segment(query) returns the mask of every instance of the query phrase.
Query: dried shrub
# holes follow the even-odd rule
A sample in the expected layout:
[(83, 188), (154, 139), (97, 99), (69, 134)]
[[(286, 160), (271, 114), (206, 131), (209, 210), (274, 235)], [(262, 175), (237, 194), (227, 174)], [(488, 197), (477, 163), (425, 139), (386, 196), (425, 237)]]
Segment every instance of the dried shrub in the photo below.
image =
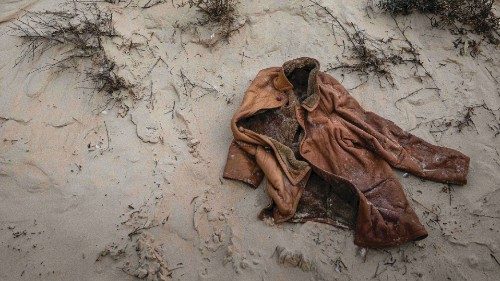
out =
[(434, 12), (437, 0), (381, 0), (379, 3), (379, 7), (390, 12), (392, 14), (400, 14), (407, 15), (411, 14), (415, 10), (417, 10), (424, 13), (429, 12)]
[(232, 24), (235, 19), (234, 15), (235, 9), (235, 0), (189, 0), (190, 7), (195, 7), (204, 14), (204, 22), (210, 22), (224, 24)]
[(65, 50), (56, 61), (39, 69), (56, 69), (60, 70), (71, 68), (78, 70), (78, 62), (85, 62), (91, 65), (84, 71), (87, 79), (91, 81), (97, 91), (112, 94), (117, 100), (122, 97), (115, 93), (132, 88), (123, 78), (116, 74), (116, 65), (107, 55), (103, 46), (103, 40), (117, 36), (112, 23), (112, 13), (101, 11), (95, 2), (85, 2), (73, 1), (64, 6), (74, 7), (72, 11), (53, 11), (27, 12), (24, 16), (13, 23), (11, 28), (15, 35), (23, 39), (21, 53), (17, 61), (16, 65), (42, 55), (49, 50), (55, 48), (60, 48)]
[[(158, 5), (162, 4), (166, 2), (166, 0), (149, 0), (141, 7), (144, 9), (148, 9), (157, 5)], [(117, 1), (121, 1), (119, 0), (114, 0)]]
[(381, 0), (378, 4), (380, 8), (389, 12), (394, 15), (408, 15), (415, 11), (426, 14), (436, 15), (439, 19), (432, 24), (437, 25), (441, 23), (450, 26), (456, 26), (456, 23), (460, 23), (471, 28), (471, 31), (483, 35), (489, 39), (493, 44), (499, 44), (500, 18), (494, 14), (493, 9), (494, 0)]
[(399, 55), (391, 53), (388, 53), (381, 48), (378, 48), (375, 41), (369, 37), (365, 32), (357, 29), (353, 26), (354, 31), (351, 37), (352, 44), (351, 49), (352, 54), (351, 59), (357, 62), (354, 64), (342, 64), (336, 68), (349, 68), (364, 73), (374, 73), (383, 76), (389, 76), (390, 74), (388, 68), (387, 70), (388, 65), (397, 65), (404, 62), (403, 58)]
[(203, 15), (201, 19), (198, 19), (198, 25), (203, 26), (208, 26), (214, 30), (210, 39), (203, 39), (198, 42), (207, 47), (211, 47), (213, 46), (222, 39), (227, 41), (231, 34), (239, 30), (245, 23), (236, 23), (236, 17), (235, 0), (189, 0), (188, 3), (191, 8), (195, 7)]
[(408, 46), (403, 48), (395, 49), (389, 44), (393, 39), (383, 40), (370, 37), (365, 31), (361, 30), (353, 23), (343, 23), (325, 6), (314, 0), (309, 0), (310, 3), (323, 10), (331, 20), (332, 28), (334, 28), (334, 37), (337, 37), (335, 28), (339, 28), (344, 34), (347, 40), (341, 40), (338, 46), (348, 51), (347, 57), (349, 61), (344, 61), (329, 65), (326, 71), (341, 69), (345, 69), (359, 73), (364, 76), (368, 76), (372, 74), (376, 75), (379, 80), (380, 85), (382, 86), (381, 78), (385, 79), (391, 86), (395, 86), (390, 68), (393, 66), (409, 64), (413, 66), (415, 71), (415, 75), (421, 77), (418, 73), (418, 69), (422, 69), (426, 72), (424, 76), (428, 76), (432, 78), (425, 68), (424, 68), (417, 51), (413, 45), (406, 36), (405, 29), (396, 24)]

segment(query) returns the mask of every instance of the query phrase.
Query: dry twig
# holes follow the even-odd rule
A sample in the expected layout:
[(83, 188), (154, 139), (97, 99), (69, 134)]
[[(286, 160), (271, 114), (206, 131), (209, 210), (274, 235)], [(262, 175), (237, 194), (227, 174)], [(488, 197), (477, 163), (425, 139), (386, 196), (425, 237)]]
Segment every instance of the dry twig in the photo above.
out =
[(91, 64), (84, 71), (87, 80), (92, 82), (96, 91), (111, 94), (114, 99), (120, 100), (124, 97), (117, 93), (123, 90), (128, 93), (133, 86), (127, 83), (124, 78), (117, 74), (115, 62), (109, 58), (103, 46), (103, 41), (117, 36), (112, 23), (112, 13), (101, 10), (95, 2), (90, 2), (73, 0), (65, 5), (73, 10), (28, 12), (12, 24), (11, 28), (12, 32), (23, 40), (21, 47), (21, 53), (14, 65), (17, 65), (26, 61), (31, 61), (52, 49), (61, 48), (65, 50), (54, 62), (37, 69), (56, 69), (60, 71), (68, 68), (79, 69), (79, 63)]

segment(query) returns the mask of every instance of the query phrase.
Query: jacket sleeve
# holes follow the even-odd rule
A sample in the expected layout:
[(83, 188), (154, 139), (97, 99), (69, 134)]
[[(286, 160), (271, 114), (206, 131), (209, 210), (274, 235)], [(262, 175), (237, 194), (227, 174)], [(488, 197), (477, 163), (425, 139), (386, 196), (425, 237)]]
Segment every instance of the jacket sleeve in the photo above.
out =
[(463, 185), (467, 183), (467, 176), (470, 158), (458, 151), (444, 147), (433, 145), (403, 130), (391, 121), (387, 120), (372, 112), (365, 111), (359, 104), (347, 91), (344, 87), (337, 82), (329, 85), (328, 89), (331, 93), (328, 98), (332, 109), (346, 120), (346, 126), (350, 127), (362, 140), (364, 146), (368, 149), (376, 153), (387, 161), (391, 166), (411, 173), (423, 178), (439, 182), (457, 184)]
[(224, 169), (223, 176), (224, 178), (229, 179), (238, 180), (248, 184), (257, 189), (263, 179), (264, 174), (257, 164), (254, 158), (246, 152), (233, 140), (229, 148), (226, 165)]
[[(380, 139), (372, 138), (368, 138), (372, 144), (373, 150), (379, 154), (387, 160), (391, 166), (414, 174), (423, 178), (439, 182), (463, 185), (467, 183), (467, 176), (470, 158), (456, 150), (431, 144), (414, 135), (404, 131), (394, 123), (379, 116), (371, 112), (365, 112), (365, 119), (367, 124), (379, 130), (381, 135)], [(383, 143), (387, 143), (394, 142), (397, 148), (394, 152), (390, 149), (385, 149)]]

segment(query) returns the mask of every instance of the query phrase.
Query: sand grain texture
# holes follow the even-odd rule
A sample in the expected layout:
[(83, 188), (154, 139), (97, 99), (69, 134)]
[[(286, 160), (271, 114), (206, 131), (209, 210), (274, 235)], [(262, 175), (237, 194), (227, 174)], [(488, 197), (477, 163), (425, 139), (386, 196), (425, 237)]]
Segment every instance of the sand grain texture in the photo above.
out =
[[(412, 27), (404, 32), (418, 50), (423, 64), (432, 77), (418, 77), (411, 65), (390, 66), (395, 87), (374, 75), (366, 77), (353, 72), (331, 71), (362, 105), (432, 143), (457, 149), (471, 157), (468, 185), (461, 187), (450, 187), (398, 173), (411, 203), (429, 232), (428, 239), (396, 248), (384, 250), (364, 250), (354, 246), (352, 232), (317, 223), (275, 225), (258, 220), (256, 214), (270, 202), (262, 187), (254, 190), (240, 183), (222, 179), (221, 174), (232, 137), (229, 127), (231, 117), (241, 101), (245, 90), (259, 70), (301, 56), (316, 57), (325, 71), (343, 57), (344, 51), (339, 45), (343, 35), (324, 10), (308, 1), (242, 1), (237, 6), (236, 29), (227, 42), (217, 37), (212, 26), (192, 27), (199, 13), (178, 1), (167, 1), (146, 9), (142, 8), (148, 1), (99, 5), (113, 13), (113, 23), (119, 36), (102, 42), (106, 55), (116, 63), (116, 72), (130, 84), (137, 99), (115, 103), (106, 93), (95, 93), (79, 71), (33, 71), (60, 56), (62, 51), (56, 48), (14, 67), (22, 40), (12, 35), (8, 26), (26, 10), (56, 9), (59, 2), (51, 0), (28, 1), (0, 0), (0, 280), (221, 280), (483, 280), (495, 280), (500, 274), (500, 57), (498, 47), (483, 44), (479, 56), (462, 55), (452, 46), (456, 37), (447, 30), (433, 29), (425, 16), (417, 15), (397, 18), (399, 24)], [(405, 40), (390, 16), (366, 9), (367, 1), (325, 0), (320, 2), (344, 23), (353, 22), (372, 37), (386, 41), (395, 49), (405, 45)], [(468, 125), (459, 126), (468, 109), (473, 107)]]

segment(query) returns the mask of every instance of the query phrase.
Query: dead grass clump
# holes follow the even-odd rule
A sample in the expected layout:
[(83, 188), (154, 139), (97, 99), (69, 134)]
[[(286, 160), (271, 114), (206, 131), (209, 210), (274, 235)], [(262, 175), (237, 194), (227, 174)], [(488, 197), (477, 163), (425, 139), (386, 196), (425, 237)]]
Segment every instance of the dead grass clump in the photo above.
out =
[(236, 8), (235, 10), (236, 0), (189, 0), (188, 3), (190, 8), (194, 7), (203, 14), (203, 18), (199, 19), (197, 24), (201, 26), (207, 26), (213, 30), (212, 35), (210, 39), (204, 39), (200, 40), (200, 43), (205, 46), (210, 47), (214, 46), (216, 43), (222, 39), (227, 41), (232, 34), (240, 29), (245, 23), (236, 23)]
[(493, 11), (494, 0), (381, 0), (378, 4), (380, 8), (389, 12), (394, 15), (402, 14), (407, 15), (415, 11), (426, 14), (433, 14), (439, 18), (432, 23), (439, 26), (439, 22), (449, 26), (456, 27), (460, 30), (461, 28), (457, 27), (457, 23), (470, 27), (472, 32), (483, 35), (495, 44), (499, 44), (500, 26), (500, 17), (496, 16)]
[[(144, 9), (148, 9), (157, 5), (158, 5), (162, 4), (166, 2), (166, 0), (147, 0), (149, 1), (145, 3), (142, 7)], [(121, 0), (116, 0), (119, 1)]]
[[(411, 65), (414, 69), (414, 75), (421, 78), (426, 77), (432, 78), (423, 65), (419, 57), (418, 53), (409, 41), (409, 47), (403, 48), (399, 50), (395, 50), (387, 44), (393, 39), (385, 41), (371, 38), (363, 31), (358, 29), (351, 23), (353, 32), (348, 38), (351, 44), (350, 49), (350, 62), (344, 62), (332, 67), (327, 70), (346, 69), (357, 72), (366, 76), (373, 74), (379, 79), (379, 82), (382, 86), (381, 78), (385, 79), (391, 86), (395, 87), (391, 67), (401, 65)], [(419, 74), (419, 69), (421, 69), (425, 72)], [(404, 31), (400, 31), (402, 32), (404, 36)]]
[[(115, 67), (115, 63), (106, 57), (96, 57), (97, 60), (96, 65), (100, 66), (98, 70), (92, 69), (91, 71), (87, 71), (86, 74), (89, 80), (94, 84), (97, 91), (100, 92), (104, 92), (112, 95), (113, 94), (122, 90), (127, 90), (132, 87), (126, 82), (124, 78), (118, 75), (114, 71)], [(119, 99), (119, 96), (114, 97)]]
[(352, 56), (351, 58), (357, 62), (353, 64), (344, 64), (339, 66), (339, 68), (349, 68), (366, 74), (370, 73), (374, 73), (381, 76), (391, 76), (387, 66), (391, 65), (396, 65), (404, 63), (406, 61), (399, 55), (384, 51), (383, 49), (376, 46), (376, 42), (368, 37), (366, 33), (353, 27), (355, 31), (351, 37), (352, 44), (351, 48)]
[[(103, 40), (117, 36), (112, 23), (112, 13), (101, 11), (95, 2), (82, 2), (74, 1), (64, 5), (74, 8), (70, 11), (51, 11), (29, 12), (11, 25), (12, 31), (23, 40), (21, 53), (15, 65), (33, 60), (37, 57), (41, 56), (49, 50), (57, 48), (63, 50), (61, 57), (56, 59), (51, 63), (38, 69), (54, 69), (61, 70), (72, 68), (78, 71), (80, 62), (86, 63), (87, 68), (84, 72), (88, 80), (93, 82), (95, 89), (99, 92), (105, 92), (109, 94), (123, 90), (128, 90), (132, 87), (123, 78), (116, 74), (116, 65), (107, 55), (103, 46)], [(120, 96), (115, 94), (115, 98)]]
[(373, 71), (378, 73), (385, 74), (386, 72), (385, 68), (383, 67), (385, 63), (383, 58), (378, 56), (376, 51), (368, 48), (367, 43), (367, 35), (363, 32), (356, 30), (352, 37), (353, 44), (352, 49), (355, 59), (360, 62), (355, 66), (360, 70), (366, 72), (368, 71), (371, 72)]
[[(338, 46), (348, 51), (347, 61), (338, 59), (338, 63), (334, 64), (330, 64), (326, 71), (341, 69), (346, 69), (360, 74), (367, 77), (373, 74), (377, 77), (381, 86), (384, 78), (391, 86), (395, 87), (391, 70), (391, 66), (404, 65), (408, 64), (413, 67), (415, 76), (420, 78), (427, 77), (432, 78), (423, 66), (416, 49), (406, 36), (405, 29), (397, 25), (405, 42), (408, 46), (396, 49), (389, 44), (394, 38), (390, 38), (386, 40), (371, 38), (365, 31), (361, 30), (353, 23), (343, 23), (325, 6), (313, 0), (308, 1), (323, 10), (331, 20), (333, 30), (333, 34)], [(347, 40), (337, 40), (336, 28), (341, 30)], [(419, 69), (423, 69), (424, 74), (419, 74)], [(357, 87), (367, 82), (367, 78), (363, 83), (355, 87)]]
[(195, 7), (204, 14), (204, 19), (205, 23), (209, 22), (218, 23), (223, 25), (232, 24), (235, 19), (234, 15), (235, 9), (235, 0), (189, 0), (190, 7)]
[(434, 12), (437, 0), (381, 0), (378, 5), (384, 10), (388, 11), (392, 14), (399, 14), (408, 15), (412, 13), (413, 11), (417, 10), (420, 12), (425, 13), (430, 12)]

